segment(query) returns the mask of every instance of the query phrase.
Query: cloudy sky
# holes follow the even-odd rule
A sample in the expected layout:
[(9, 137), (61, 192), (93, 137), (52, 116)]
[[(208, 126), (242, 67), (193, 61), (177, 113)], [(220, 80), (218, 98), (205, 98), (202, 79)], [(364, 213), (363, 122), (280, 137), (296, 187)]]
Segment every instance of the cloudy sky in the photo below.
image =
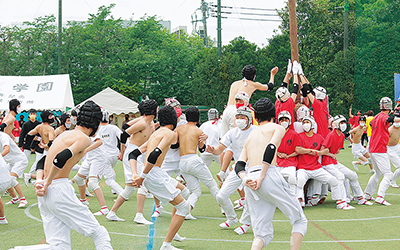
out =
[[(167, 1), (157, 0), (158, 1), (150, 0), (144, 1), (132, 0), (63, 0), (63, 22), (70, 20), (87, 20), (89, 13), (96, 13), (99, 6), (105, 5), (107, 6), (112, 3), (116, 4), (112, 12), (113, 18), (131, 19), (138, 19), (146, 14), (150, 16), (156, 15), (161, 19), (171, 21), (171, 28), (173, 29), (179, 26), (187, 26), (188, 33), (192, 32), (192, 16), (196, 11), (198, 20), (202, 17), (201, 11), (197, 10), (200, 6), (201, 0), (171, 0)], [(267, 39), (272, 37), (274, 30), (277, 30), (280, 23), (279, 17), (266, 15), (277, 14), (269, 9), (280, 9), (286, 5), (288, 1), (282, 0), (221, 0), (221, 6), (228, 6), (234, 9), (224, 9), (222, 10), (233, 12), (232, 14), (222, 14), (228, 19), (222, 19), (222, 40), (223, 44), (228, 44), (234, 37), (242, 36), (259, 46), (267, 45)], [(54, 14), (57, 18), (58, 8), (58, 1), (54, 0), (0, 0), (0, 25), (8, 25), (15, 23), (26, 21), (32, 21), (36, 17)], [(212, 39), (216, 39), (217, 35), (217, 19), (211, 16), (207, 21), (208, 34)], [(279, 20), (278, 22), (274, 21), (259, 21), (241, 20), (238, 18), (249, 18), (258, 19)], [(217, 0), (212, 0), (208, 3), (216, 5)], [(249, 8), (256, 8), (261, 10), (247, 9)]]

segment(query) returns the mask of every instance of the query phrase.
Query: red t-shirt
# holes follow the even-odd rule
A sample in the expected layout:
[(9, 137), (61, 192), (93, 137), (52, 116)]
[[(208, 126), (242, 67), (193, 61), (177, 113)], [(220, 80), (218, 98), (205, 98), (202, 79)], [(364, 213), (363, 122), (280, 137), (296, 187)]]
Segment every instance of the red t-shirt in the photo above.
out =
[(289, 127), (290, 129), (294, 129), (293, 124), (295, 122), (294, 117), (294, 112), (295, 104), (292, 98), (290, 97), (287, 101), (283, 103), (281, 102), (277, 99), (275, 103), (276, 119), (277, 119), (280, 112), (284, 111), (288, 111), (291, 115), (291, 124)]
[[(344, 135), (340, 131), (340, 135), (337, 134), (336, 129), (335, 129), (327, 135), (324, 140), (322, 144), (325, 148), (329, 148), (329, 153), (334, 154), (336, 154), (340, 148), (343, 148), (344, 142)], [(337, 164), (337, 160), (332, 158), (328, 156), (322, 156), (322, 166), (326, 166), (332, 164)]]
[(21, 129), (19, 125), (19, 123), (16, 119), (14, 122), (14, 126), (15, 128), (13, 129), (18, 129), (18, 131), (16, 131), (12, 130), (12, 133), (14, 137), (19, 137), (20, 135)]
[(314, 98), (314, 103), (312, 104), (313, 110), (313, 116), (317, 124), (318, 128), (318, 134), (319, 134), (324, 138), (326, 137), (329, 132), (330, 132), (328, 128), (329, 126), (329, 113), (327, 105), (322, 101), (315, 99)]
[(355, 127), (359, 126), (359, 116), (353, 116), (353, 117), (349, 119), (349, 124), (351, 125), (351, 129), (355, 128)]
[[(296, 132), (292, 129), (289, 128), (282, 139), (280, 145), (278, 149), (278, 152), (287, 154), (288, 155), (292, 154), (295, 150), (296, 146), (300, 146), (299, 136), (297, 132)], [(287, 167), (292, 166), (297, 167), (298, 163), (297, 156), (296, 157), (292, 157), (285, 159), (284, 159), (277, 157), (277, 166), (282, 167)]]
[[(314, 156), (309, 154), (300, 154), (298, 157), (298, 169), (313, 170), (315, 170), (321, 168), (321, 164), (318, 162), (319, 156), (317, 155)], [(323, 140), (324, 140), (322, 136), (318, 134), (313, 134), (313, 136), (309, 137), (304, 132), (299, 134), (300, 142), (300, 146), (307, 149), (314, 149), (319, 150), (322, 144)]]
[(389, 116), (382, 112), (377, 115), (371, 120), (370, 125), (372, 130), (371, 137), (369, 144), (369, 152), (372, 153), (386, 153), (387, 151), (387, 146), (389, 139), (389, 130), (388, 132), (389, 125), (386, 121)]

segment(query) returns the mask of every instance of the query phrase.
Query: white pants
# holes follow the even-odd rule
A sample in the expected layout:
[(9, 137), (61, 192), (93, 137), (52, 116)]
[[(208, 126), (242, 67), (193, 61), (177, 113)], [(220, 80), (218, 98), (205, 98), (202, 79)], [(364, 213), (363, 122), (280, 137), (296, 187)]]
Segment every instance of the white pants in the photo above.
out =
[(363, 157), (367, 152), (368, 154), (368, 150), (361, 145), (361, 143), (353, 143), (352, 148), (352, 152), (354, 156), (354, 158), (359, 158)]
[(295, 195), (296, 189), (296, 167), (292, 166), (294, 167), (277, 167), (277, 169), (285, 179), (288, 183), (290, 187), (290, 188)]
[(313, 179), (317, 180), (323, 184), (329, 183), (332, 189), (332, 199), (335, 200), (341, 200), (345, 198), (344, 188), (342, 191), (339, 185), (339, 182), (336, 177), (332, 175), (322, 168), (320, 168), (316, 170), (309, 170), (301, 169), (297, 170), (297, 178), (296, 189), (297, 187), (296, 194), (297, 198), (302, 198), (304, 201), (304, 193), (303, 189), (308, 179)]
[(182, 175), (187, 182), (187, 186), (190, 192), (190, 195), (188, 199), (188, 202), (193, 209), (197, 201), (201, 195), (202, 191), (201, 190), (200, 182), (201, 182), (208, 187), (211, 193), (215, 200), (219, 190), (217, 184), (208, 168), (200, 158), (195, 154), (191, 154), (187, 155), (181, 156), (179, 165)]
[(116, 175), (114, 171), (114, 168), (118, 160), (116, 155), (107, 155), (106, 158), (106, 162), (104, 166), (104, 172), (105, 183), (111, 188), (119, 195), (123, 190), (123, 189), (116, 181)]
[(175, 176), (180, 176), (181, 174), (179, 166), (179, 161), (176, 161), (172, 162), (163, 162), (161, 166), (162, 169), (170, 176), (174, 175), (172, 174), (174, 173), (177, 175)]
[(104, 159), (94, 159), (92, 160), (85, 160), (83, 161), (81, 166), (78, 171), (79, 174), (88, 177), (94, 177), (101, 178), (103, 174), (105, 165), (105, 163)]
[[(330, 164), (332, 165), (323, 166), (323, 168), (333, 175), (341, 182), (342, 182), (343, 188), (345, 188), (345, 179), (349, 179), (350, 183), (350, 186), (353, 193), (353, 196), (358, 197), (362, 196), (363, 192), (360, 185), (358, 181), (358, 176), (356, 173), (345, 166), (338, 162), (336, 165)], [(346, 189), (345, 189), (345, 193), (346, 193)], [(344, 195), (348, 196), (347, 194)]]
[(395, 183), (399, 177), (400, 175), (400, 145), (398, 144), (394, 146), (387, 146), (387, 151), (389, 158), (390, 162), (393, 164), (396, 169), (393, 176), (392, 181), (393, 182)]
[(170, 177), (164, 170), (157, 166), (153, 166), (145, 180), (143, 182), (144, 187), (155, 197), (163, 203), (167, 204), (180, 194), (181, 190), (177, 188), (178, 184), (178, 181)]
[(34, 174), (36, 172), (37, 166), (38, 161), (43, 157), (43, 154), (36, 152), (35, 151), (36, 157), (34, 164), (31, 167), (29, 171), (29, 174)]
[(12, 172), (18, 175), (18, 178), (21, 178), (28, 164), (28, 161), (24, 155), (20, 154), (18, 156), (13, 158), (12, 161), (7, 161), (7, 162), (11, 167), (11, 171), (9, 172)]
[(378, 194), (378, 196), (384, 197), (387, 190), (393, 177), (393, 173), (391, 171), (391, 167), (388, 154), (386, 153), (370, 153), (371, 155), (371, 159), (373, 167), (375, 171), (375, 172), (370, 178), (367, 186), (365, 190), (365, 193), (370, 195), (374, 195), (376, 190), (378, 186), (379, 180), (382, 175), (384, 175), (384, 177), (379, 185)]
[(207, 166), (209, 168), (213, 161), (214, 161), (220, 166), (221, 166), (220, 157), (219, 155), (215, 155), (208, 153), (205, 152), (200, 155), (200, 157)]
[[(236, 175), (235, 171), (231, 171), (230, 173), (224, 182), (216, 197), (217, 201), (221, 206), (223, 209), (228, 220), (232, 220), (236, 218), (236, 214), (234, 210), (234, 207), (229, 197), (237, 190), (242, 183), (242, 180)], [(251, 225), (251, 221), (249, 212), (248, 207), (248, 205), (245, 205), (244, 208), (240, 222), (243, 224)]]
[(47, 194), (43, 197), (38, 197), (39, 208), (43, 222), (43, 225), (47, 243), (50, 244), (51, 249), (71, 249), (70, 229), (74, 230), (86, 237), (90, 237), (93, 239), (97, 249), (112, 249), (110, 242), (110, 238), (106, 229), (102, 226), (99, 223), (90, 211), (88, 207), (82, 204), (75, 195), (74, 189), (69, 183), (67, 178), (55, 179), (48, 188)]
[(23, 153), (24, 153), (28, 161), (29, 161), (31, 153), (31, 150), (27, 149), (23, 149)]
[(235, 127), (234, 123), (236, 111), (236, 106), (234, 105), (228, 105), (225, 109), (223, 113), (222, 119), (221, 136), (221, 137), (226, 134), (229, 130)]
[[(264, 242), (264, 247), (269, 244), (273, 237), (273, 229), (272, 222), (276, 207), (289, 219), (292, 226), (292, 233), (299, 233), (304, 236), (307, 231), (307, 220), (299, 203), (291, 192), (288, 184), (274, 166), (270, 166), (261, 185), (260, 189), (254, 191), (246, 186), (245, 188), (247, 204), (248, 204), (255, 238), (261, 238)], [(253, 180), (257, 179), (261, 171), (261, 166), (253, 167), (248, 170), (248, 176)]]
[[(137, 148), (139, 147), (133, 144), (129, 143), (128, 143), (123, 156), (123, 163), (124, 171), (125, 183), (127, 183), (131, 184), (132, 182), (131, 177), (132, 179), (132, 171), (130, 165), (129, 159), (128, 158), (130, 153)], [(142, 164), (137, 164), (137, 172), (139, 175), (139, 168), (141, 165)], [(143, 169), (140, 169), (140, 174), (142, 170)], [(139, 160), (138, 161), (139, 163)]]

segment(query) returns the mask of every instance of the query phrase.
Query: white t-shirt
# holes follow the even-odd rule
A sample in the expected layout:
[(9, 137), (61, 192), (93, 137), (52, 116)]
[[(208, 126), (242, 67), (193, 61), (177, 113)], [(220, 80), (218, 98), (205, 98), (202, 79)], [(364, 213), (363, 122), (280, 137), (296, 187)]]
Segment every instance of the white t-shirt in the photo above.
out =
[(221, 143), (228, 148), (231, 144), (231, 147), (233, 154), (235, 160), (237, 161), (239, 158), (243, 148), (246, 140), (252, 131), (258, 127), (254, 125), (252, 125), (246, 130), (242, 130), (237, 127), (230, 130), (223, 136), (220, 142)]
[(100, 124), (99, 130), (97, 133), (101, 139), (103, 143), (100, 147), (102, 148), (103, 152), (107, 155), (115, 156), (119, 154), (119, 150), (117, 146), (121, 136), (122, 132), (117, 126), (109, 124), (102, 126)]
[[(103, 151), (101, 146), (89, 151), (86, 155), (85, 160), (87, 161), (91, 161), (95, 159), (100, 159), (104, 158), (105, 153)], [(90, 137), (91, 142), (91, 146), (96, 140), (97, 139), (101, 139), (99, 135), (99, 133), (95, 133), (97, 134), (93, 137)]]
[(12, 139), (9, 135), (3, 132), (0, 132), (0, 151), (2, 151), (4, 150), (4, 146), (8, 146), (10, 147), (10, 151), (4, 158), (4, 160), (8, 163), (12, 163), (16, 162), (14, 160), (19, 159), (19, 157), (26, 157), (19, 147), (17, 145)]
[[(180, 161), (180, 148), (175, 149), (171, 149), (171, 147), (167, 152), (167, 153), (164, 159), (164, 162), (176, 162)], [(183, 125), (187, 123), (187, 121), (182, 119), (179, 119), (181, 120), (177, 123), (177, 127)]]

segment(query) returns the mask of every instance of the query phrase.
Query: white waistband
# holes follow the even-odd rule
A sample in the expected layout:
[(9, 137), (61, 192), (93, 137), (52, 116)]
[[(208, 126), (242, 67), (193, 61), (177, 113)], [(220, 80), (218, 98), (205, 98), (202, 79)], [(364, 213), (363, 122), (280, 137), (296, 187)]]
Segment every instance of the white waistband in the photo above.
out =
[(60, 178), (58, 179), (54, 179), (51, 183), (50, 185), (56, 185), (66, 183), (68, 183), (69, 179), (67, 178)]
[(190, 158), (195, 156), (199, 156), (196, 154), (189, 154), (181, 156), (181, 160), (189, 159)]

